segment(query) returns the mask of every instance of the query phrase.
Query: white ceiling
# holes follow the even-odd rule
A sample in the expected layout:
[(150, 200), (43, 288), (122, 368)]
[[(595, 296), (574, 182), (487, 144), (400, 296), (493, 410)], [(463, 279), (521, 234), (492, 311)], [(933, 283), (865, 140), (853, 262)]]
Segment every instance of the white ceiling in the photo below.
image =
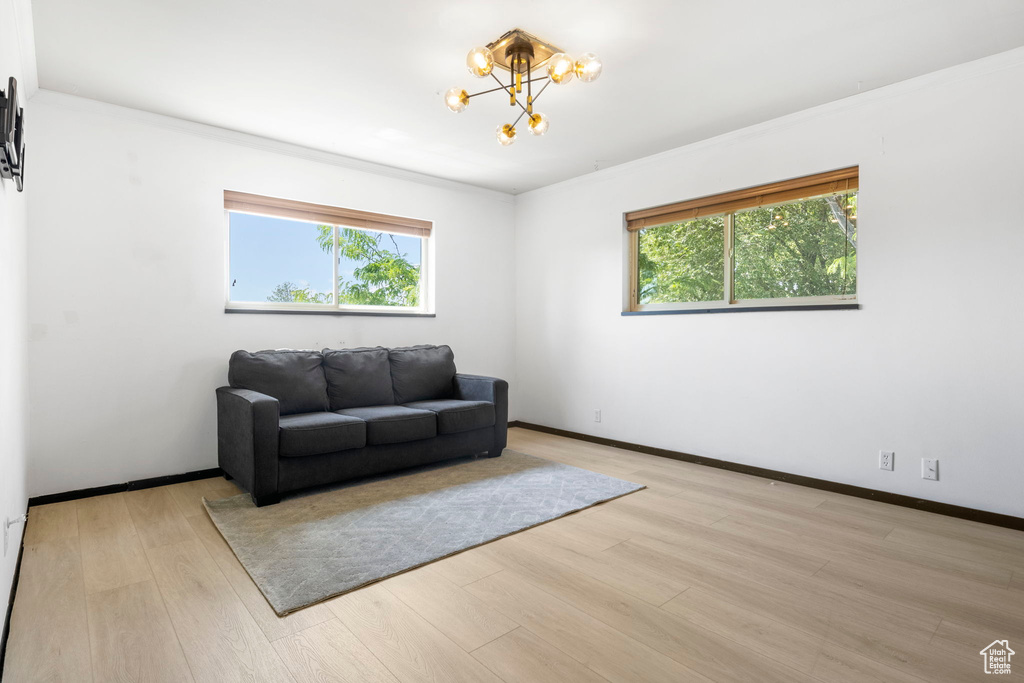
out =
[[(583, 0), (492, 2), (462, 0), (291, 0), (33, 0), (40, 87), (190, 120), (504, 191), (518, 193), (943, 68), (1024, 45), (1024, 2), (1017, 0)], [(539, 139), (525, 134), (509, 149), (498, 146), (493, 129), (514, 117), (500, 92), (481, 97), (459, 116), (446, 110), (441, 95), (454, 84), (475, 92), (494, 84), (467, 74), (464, 54), (473, 46), (489, 42), (513, 27), (523, 28), (575, 54), (594, 50), (606, 66), (597, 82), (551, 86), (536, 107), (550, 117), (550, 133)]]

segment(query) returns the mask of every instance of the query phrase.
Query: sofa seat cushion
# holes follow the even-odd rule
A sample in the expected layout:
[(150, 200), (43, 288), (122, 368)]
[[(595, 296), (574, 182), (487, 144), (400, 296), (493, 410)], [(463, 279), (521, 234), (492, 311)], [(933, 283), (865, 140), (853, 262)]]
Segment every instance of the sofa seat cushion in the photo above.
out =
[(439, 434), (451, 434), (469, 431), (493, 426), (495, 422), (495, 408), (493, 403), (485, 401), (474, 401), (449, 399), (447, 400), (437, 400), (419, 401), (405, 404), (405, 407), (431, 411), (437, 414), (438, 430)]
[(390, 444), (432, 438), (437, 435), (437, 420), (435, 412), (393, 405), (374, 406), (353, 408), (336, 411), (339, 415), (357, 418), (366, 422), (366, 441), (368, 445)]
[(351, 449), (361, 448), (366, 445), (367, 429), (366, 423), (360, 419), (331, 412), (316, 412), (281, 416), (279, 424), (279, 454), (283, 457), (295, 457), (324, 454)]

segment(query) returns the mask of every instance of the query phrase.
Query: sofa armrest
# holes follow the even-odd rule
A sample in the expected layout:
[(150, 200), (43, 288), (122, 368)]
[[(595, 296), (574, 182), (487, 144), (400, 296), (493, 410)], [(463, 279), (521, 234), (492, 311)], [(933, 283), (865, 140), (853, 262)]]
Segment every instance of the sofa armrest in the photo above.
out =
[(484, 376), (464, 374), (455, 374), (455, 390), (457, 398), (464, 400), (488, 401), (495, 405), (494, 445), (489, 454), (493, 456), (499, 456), (507, 445), (508, 413), (508, 384), (505, 380)]
[(227, 387), (217, 388), (218, 442), (218, 458), (220, 467), (248, 491), (257, 505), (262, 505), (275, 502), (279, 499), (278, 484), (278, 461), (279, 401), (273, 397), (250, 390)]

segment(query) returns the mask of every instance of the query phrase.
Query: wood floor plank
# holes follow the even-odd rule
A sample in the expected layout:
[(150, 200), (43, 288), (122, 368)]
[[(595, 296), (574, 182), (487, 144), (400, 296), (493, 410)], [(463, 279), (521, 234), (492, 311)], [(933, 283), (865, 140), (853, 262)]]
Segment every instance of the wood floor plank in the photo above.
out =
[(37, 681), (74, 683), (93, 680), (92, 675), (85, 588), (82, 570), (82, 560), (77, 539), (62, 538), (25, 547), (22, 559), (21, 574), (14, 606), (2, 680), (21, 683), (33, 683)]
[(79, 500), (77, 504), (82, 557), (86, 589), (87, 593), (99, 592), (152, 579), (152, 575), (139, 537), (125, 502), (124, 493), (118, 493)]
[(809, 507), (820, 507), (824, 503), (833, 499), (836, 495), (830, 492), (806, 487), (782, 481), (770, 480), (762, 491), (766, 495), (777, 498), (781, 501), (803, 505)]
[[(532, 453), (536, 450), (546, 450), (569, 457), (581, 458), (589, 462), (607, 462), (622, 467), (629, 467), (632, 471), (665, 463), (666, 459), (648, 454), (574, 439), (520, 429), (510, 430), (510, 439), (530, 448), (528, 452)], [(680, 461), (681, 465), (689, 465)]]
[(812, 635), (721, 599), (706, 591), (694, 588), (687, 591), (665, 604), (664, 609), (735, 642), (806, 673), (812, 670), (815, 661), (825, 642), (824, 634)]
[(488, 559), (474, 548), (430, 564), (426, 568), (431, 571), (435, 571), (453, 583), (461, 587), (502, 570), (500, 565)]
[(791, 576), (773, 571), (755, 562), (744, 565), (742, 556), (719, 552), (712, 546), (706, 546), (703, 553), (696, 553), (653, 538), (637, 537), (604, 552), (620, 555), (708, 591), (720, 598), (813, 634), (826, 632), (833, 614), (852, 614), (880, 627), (896, 629), (920, 642), (928, 642), (941, 619), (940, 615), (925, 610), (907, 606), (864, 592), (834, 586), (811, 577)]
[(643, 466), (647, 461), (633, 459), (629, 456), (607, 454), (598, 447), (594, 448), (592, 444), (582, 444), (580, 449), (574, 448), (567, 449), (554, 444), (547, 443), (545, 439), (535, 440), (518, 440), (512, 439), (509, 444), (510, 448), (573, 466), (582, 466), (593, 471), (628, 480), (629, 474)]
[(469, 652), (517, 628), (518, 624), (487, 606), (478, 599), (435, 572), (414, 570), (388, 579), (383, 586), (450, 639)]
[[(977, 660), (967, 660), (946, 648), (937, 647), (929, 643), (925, 643), (894, 630), (882, 629), (849, 616), (844, 616), (831, 619), (829, 628), (824, 634), (826, 642), (870, 659), (889, 668), (930, 681), (972, 681), (978, 678)], [(972, 649), (976, 658), (978, 650), (992, 641), (987, 641), (982, 645)]]
[(157, 487), (126, 492), (124, 495), (126, 504), (134, 525), (145, 548), (154, 548), (159, 546), (188, 540), (194, 537), (192, 530), (167, 488)]
[(752, 680), (786, 682), (808, 680), (805, 676), (794, 669), (743, 647), (730, 640), (667, 611), (662, 610), (586, 575), (559, 564), (539, 553), (524, 551), (520, 544), (501, 542), (486, 547), (513, 572), (534, 586), (615, 629), (713, 680), (741, 683)]
[[(960, 615), (956, 617), (944, 617), (934, 634), (930, 644), (944, 649), (967, 660), (974, 660), (981, 648), (995, 639), (1008, 639), (1013, 643), (1024, 642), (1024, 622), (1021, 615), (1015, 615), (1013, 620), (1009, 621), (1003, 616), (996, 617), (990, 613), (980, 612), (971, 614)], [(985, 641), (979, 646), (979, 641)]]
[(226, 497), (227, 493), (226, 486), (235, 487), (221, 476), (204, 479), (178, 483), (165, 487), (172, 497), (185, 517), (189, 517), (206, 513), (202, 503), (204, 497), (210, 500)]
[(630, 474), (635, 468), (631, 465), (618, 462), (612, 459), (598, 459), (554, 449), (536, 448), (530, 448), (528, 453), (557, 462), (578, 467), (582, 467), (609, 476), (627, 480)]
[[(688, 576), (696, 586), (688, 590), (701, 590), (721, 601), (726, 602), (766, 619), (772, 620), (794, 628), (815, 637), (827, 631), (834, 606), (826, 602), (804, 595), (797, 591), (764, 585), (734, 574), (711, 570), (702, 575), (682, 565), (678, 570)], [(651, 566), (664, 571), (674, 571), (672, 559), (663, 554), (651, 553), (647, 547), (630, 542), (615, 550), (640, 562), (649, 562)], [(931, 634), (921, 634), (921, 641), (926, 643)], [(672, 609), (667, 604), (664, 609)]]
[(189, 516), (188, 521), (194, 531), (256, 623), (270, 641), (299, 632), (335, 617), (326, 604), (320, 603), (297, 611), (280, 618), (275, 612), (207, 515)]
[(647, 569), (634, 563), (624, 562), (618, 557), (597, 551), (577, 550), (542, 537), (522, 534), (512, 537), (514, 542), (523, 544), (535, 552), (542, 554), (563, 564), (655, 606), (660, 606), (689, 588), (687, 584)]
[(870, 681), (889, 683), (922, 683), (925, 679), (901, 672), (864, 656), (834, 645), (826, 645), (816, 660), (812, 672), (815, 677), (826, 683), (863, 683)]
[[(851, 614), (870, 622), (899, 630), (907, 636), (923, 640), (928, 639), (941, 619), (940, 614), (926, 606), (893, 600), (892, 595), (878, 594), (834, 582), (819, 576), (827, 564), (815, 575), (810, 577), (750, 558), (741, 553), (708, 544), (700, 547), (701, 561), (705, 563), (705, 569), (716, 568), (720, 572), (728, 572), (765, 586), (797, 596), (800, 600), (818, 604), (832, 614)], [(639, 537), (631, 542), (679, 555), (679, 551), (656, 540)]]
[(99, 681), (114, 683), (191, 683), (193, 679), (155, 582), (147, 581), (88, 595), (89, 632), (95, 677)]
[(959, 616), (965, 612), (972, 613), (981, 608), (988, 613), (995, 615), (1005, 611), (1009, 615), (1024, 614), (1024, 594), (965, 579), (950, 577), (923, 569), (912, 576), (893, 570), (888, 562), (879, 558), (846, 558), (832, 561), (817, 574), (819, 578), (837, 585), (850, 586), (873, 594), (890, 596), (893, 601), (921, 606), (947, 616)]
[(922, 510), (883, 503), (878, 501), (834, 494), (832, 498), (822, 503), (819, 508), (853, 516), (871, 519), (897, 526), (909, 527), (940, 532), (964, 540), (982, 539), (1002, 543), (1009, 543), (1010, 547), (1019, 551), (1024, 551), (1024, 539), (1020, 531), (963, 519), (938, 515)]
[(293, 680), (276, 652), (250, 615), (199, 540), (192, 540), (158, 547), (146, 551), (170, 617), (196, 682), (227, 683), (238, 681), (269, 683), (281, 683)]
[(399, 680), (409, 682), (414, 681), (476, 683), (496, 683), (500, 681), (493, 673), (425, 620), (380, 584), (375, 584), (331, 600), (328, 604), (337, 617)]
[(757, 538), (772, 546), (791, 549), (798, 552), (817, 555), (830, 560), (851, 557), (875, 557), (892, 563), (894, 570), (910, 574), (914, 574), (922, 569), (937, 571), (952, 577), (966, 578), (1000, 587), (1007, 587), (1012, 572), (1006, 567), (995, 567), (970, 560), (936, 553), (916, 548), (901, 546), (877, 539), (853, 539), (847, 536), (835, 541), (819, 538), (810, 539), (776, 525), (766, 524), (747, 515), (741, 516), (733, 515), (712, 524), (711, 528), (743, 537)]
[(517, 629), (494, 640), (473, 652), (473, 656), (507, 682), (552, 683), (607, 683), (607, 679), (586, 667), (524, 628)]
[(540, 591), (524, 579), (507, 570), (485, 578), (466, 587), (467, 590), (527, 628), (540, 638), (607, 679), (616, 683), (634, 683), (639, 680), (648, 683), (677, 683), (681, 681), (710, 681), (706, 677), (558, 599)]
[[(661, 473), (689, 482), (698, 483), (704, 483), (714, 486), (726, 485), (743, 490), (757, 490), (769, 484), (772, 480), (754, 475), (710, 467), (694, 463), (665, 458), (641, 453), (634, 453), (639, 470), (644, 470)], [(622, 452), (617, 450), (608, 457), (616, 457), (614, 453)]]
[(615, 545), (625, 539), (621, 534), (611, 533), (602, 524), (590, 521), (588, 517), (584, 517), (578, 514), (574, 514), (527, 530), (523, 535), (535, 536), (559, 544), (563, 547), (581, 552), (592, 551), (600, 551)]
[(78, 539), (78, 528), (77, 505), (75, 500), (31, 507), (23, 541), (25, 545), (33, 545), (44, 542), (65, 539)]
[(215, 477), (208, 480), (209, 484), (205, 496), (210, 502), (224, 498), (231, 497), (245, 493), (234, 481), (230, 481), (223, 477)]
[(680, 496), (664, 496), (655, 491), (642, 491), (617, 500), (614, 509), (630, 509), (661, 513), (670, 512), (671, 516), (682, 521), (696, 525), (709, 525), (729, 515), (730, 509), (703, 502), (699, 503), (692, 503)]
[(1013, 590), (1024, 591), (1024, 571), (1014, 571), (1011, 576), (1008, 588)]
[(811, 538), (836, 539), (847, 537), (855, 539), (883, 539), (894, 529), (891, 524), (864, 518), (855, 518), (826, 510), (798, 505), (790, 505), (779, 499), (763, 495), (732, 491), (725, 487), (712, 487), (702, 484), (694, 484), (678, 497), (696, 505), (713, 505), (729, 509), (731, 514), (744, 514), (763, 520), (772, 520), (772, 524), (783, 526)]
[(799, 548), (767, 542), (758, 534), (727, 529), (719, 526), (733, 517), (727, 517), (708, 526), (697, 525), (675, 516), (671, 508), (660, 511), (639, 508), (623, 503), (591, 517), (596, 522), (613, 521), (621, 527), (634, 530), (630, 538), (640, 535), (657, 538), (681, 547), (713, 545), (724, 550), (741, 553), (769, 565), (804, 575), (811, 576), (827, 563), (828, 557), (812, 548)]
[(397, 683), (397, 678), (337, 619), (333, 618), (300, 631), (283, 637), (273, 642), (274, 647), (298, 683)]
[(739, 500), (767, 502), (777, 502), (787, 506), (815, 508), (827, 499), (826, 494), (802, 487), (794, 487), (786, 492), (779, 489), (777, 482), (759, 477), (725, 476), (708, 468), (691, 469), (682, 474), (667, 466), (641, 470), (634, 472), (629, 476), (639, 477), (644, 481), (659, 481), (664, 486), (674, 489), (674, 495), (682, 496), (697, 487), (714, 491), (725, 489)]
[(932, 551), (938, 553), (1007, 568), (1015, 573), (1024, 571), (1024, 553), (1009, 548), (995, 547), (968, 539), (960, 539), (939, 531), (897, 526), (884, 540), (895, 544)]

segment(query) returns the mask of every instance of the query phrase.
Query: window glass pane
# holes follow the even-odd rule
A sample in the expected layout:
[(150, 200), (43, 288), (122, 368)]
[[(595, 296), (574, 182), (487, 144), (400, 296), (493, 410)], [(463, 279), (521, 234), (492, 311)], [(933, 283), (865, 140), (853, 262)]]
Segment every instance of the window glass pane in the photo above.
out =
[(856, 293), (857, 193), (833, 195), (737, 212), (734, 219), (734, 295), (736, 299), (782, 298), (836, 295), (852, 295)]
[(235, 302), (276, 302), (333, 303), (331, 228), (314, 224), (271, 217), (230, 212), (230, 301)]
[(639, 232), (638, 267), (638, 304), (718, 301), (724, 299), (724, 216), (716, 216), (644, 229)]
[(414, 307), (419, 305), (422, 250), (423, 238), (339, 227), (339, 299), (341, 305), (369, 305)]

